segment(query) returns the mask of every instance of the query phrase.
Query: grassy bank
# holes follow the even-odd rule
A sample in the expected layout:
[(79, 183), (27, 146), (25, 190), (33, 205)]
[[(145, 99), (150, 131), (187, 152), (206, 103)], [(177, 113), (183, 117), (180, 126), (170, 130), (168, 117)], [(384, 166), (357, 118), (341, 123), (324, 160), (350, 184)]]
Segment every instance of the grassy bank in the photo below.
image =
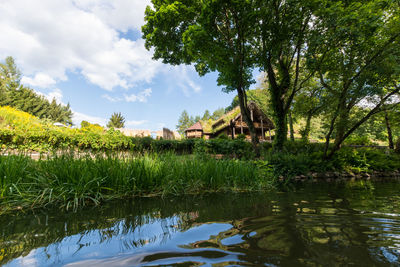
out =
[(156, 155), (148, 155), (140, 157), (120, 158), (112, 156), (105, 156), (76, 158), (72, 154), (57, 156), (50, 159), (36, 161), (24, 156), (0, 156), (0, 206), (1, 212), (12, 209), (34, 207), (41, 207), (53, 204), (69, 209), (90, 204), (97, 204), (108, 199), (158, 194), (162, 195), (171, 194), (184, 194), (214, 191), (256, 190), (272, 188), (272, 180), (266, 177), (254, 162), (235, 160), (218, 160), (208, 157), (177, 156), (172, 154)]
[(290, 184), (297, 175), (304, 175), (311, 178), (311, 173), (338, 172), (359, 173), (395, 171), (400, 169), (400, 155), (386, 150), (345, 148), (341, 150), (329, 161), (323, 161), (321, 145), (292, 143), (288, 151), (276, 152), (270, 149), (265, 150), (262, 159), (255, 160), (243, 159), (216, 159), (202, 150), (196, 149), (196, 154), (179, 156), (174, 153), (152, 154), (141, 155), (128, 153), (107, 155), (103, 153), (82, 155), (78, 158), (76, 154), (68, 153), (53, 156), (45, 160), (33, 160), (27, 156), (0, 156), (0, 213), (8, 210), (53, 205), (68, 209), (75, 209), (81, 206), (97, 204), (110, 199), (154, 195), (178, 195), (216, 191), (228, 192), (246, 190), (266, 190), (275, 188), (281, 184)]

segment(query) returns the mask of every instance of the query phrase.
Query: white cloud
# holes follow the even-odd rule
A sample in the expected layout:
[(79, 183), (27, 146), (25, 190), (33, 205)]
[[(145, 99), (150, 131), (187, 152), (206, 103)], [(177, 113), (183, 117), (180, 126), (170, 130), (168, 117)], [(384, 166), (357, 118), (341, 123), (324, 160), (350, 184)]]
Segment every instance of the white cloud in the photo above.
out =
[(23, 76), (21, 80), (21, 83), (26, 85), (35, 87), (48, 88), (56, 84), (56, 81), (51, 77), (47, 74), (40, 72), (35, 74), (34, 78), (26, 77), (28, 76)]
[(58, 104), (62, 104), (64, 105), (66, 104), (62, 102), (63, 95), (61, 90), (57, 88), (56, 88), (47, 93), (43, 93), (35, 90), (35, 92), (39, 95), (43, 96), (44, 97), (49, 101), (51, 102), (54, 98)]
[(105, 95), (102, 95), (102, 98), (109, 100), (111, 102), (119, 102), (123, 100), (122, 98), (117, 97), (113, 97), (107, 94), (103, 94)]
[(61, 90), (57, 88), (55, 89), (48, 94), (47, 93), (46, 97), (49, 101), (53, 101), (51, 100), (55, 99), (57, 103), (62, 103), (62, 101), (63, 95)]
[[(58, 86), (58, 82), (68, 80), (69, 73), (80, 74), (90, 83), (97, 85), (106, 90), (111, 91), (116, 87), (131, 89), (132, 87), (145, 88), (150, 86), (156, 76), (161, 76), (169, 90), (179, 89), (188, 97), (203, 90), (193, 79), (194, 70), (192, 66), (167, 66), (158, 61), (152, 60), (152, 51), (145, 50), (143, 39), (133, 40), (123, 38), (121, 32), (133, 31), (138, 34), (144, 22), (144, 11), (146, 6), (150, 4), (150, 0), (42, 0), (38, 1), (24, 0), (0, 0), (0, 61), (7, 56), (13, 56), (16, 60), (18, 66), (25, 75), (22, 79), (23, 84), (39, 88), (53, 88)], [(105, 93), (102, 97), (112, 102), (147, 102), (152, 93), (151, 88), (138, 93), (127, 92), (122, 96), (115, 96)], [(62, 94), (57, 88), (50, 93), (60, 101)]]
[(120, 31), (125, 32), (129, 30), (133, 30), (138, 29), (144, 24), (144, 16), (143, 16), (146, 6), (151, 4), (149, 0), (116, 0), (112, 1), (106, 0), (74, 0), (73, 2), (77, 7), (95, 14), (112, 27)]
[(95, 116), (93, 116), (78, 112), (74, 111), (73, 110), (73, 115), (72, 120), (74, 125), (79, 126), (83, 120), (87, 121), (94, 124), (98, 124), (104, 126), (107, 124), (107, 119)]
[[(186, 97), (190, 97), (194, 91), (194, 93), (199, 93), (202, 89), (200, 85), (196, 84), (190, 76), (190, 74), (196, 73), (193, 66), (188, 66), (182, 65), (180, 66), (170, 66), (166, 71), (165, 69), (165, 74), (170, 85), (176, 87), (176, 86), (180, 88)], [(170, 90), (174, 90), (176, 88), (169, 88)]]
[(127, 126), (138, 126), (144, 124), (148, 122), (147, 120), (141, 120), (137, 121), (133, 120), (128, 120), (130, 121), (126, 121), (125, 124)]
[(27, 84), (38, 86), (48, 86), (59, 80), (67, 80), (67, 71), (77, 72), (86, 77), (88, 81), (110, 91), (117, 86), (128, 88), (143, 82), (150, 82), (162, 64), (151, 59), (152, 53), (144, 49), (144, 40), (140, 39), (135, 41), (120, 38), (119, 31), (126, 31), (132, 29), (138, 30), (143, 21), (144, 8), (150, 2), (142, 0), (138, 1), (124, 0), (115, 1), (109, 0), (96, 1), (92, 0), (43, 0), (39, 1), (23, 0), (2, 0), (0, 6), (0, 59), (10, 55), (16, 58), (18, 64), (26, 76), (24, 79)]
[(150, 88), (148, 88), (142, 91), (137, 94), (129, 94), (131, 95), (124, 94), (124, 98), (111, 96), (108, 94), (104, 94), (103, 93), (102, 98), (106, 99), (111, 102), (119, 102), (123, 101), (130, 102), (141, 102), (146, 103), (148, 99), (151, 95), (152, 93), (152, 89)]
[(125, 101), (130, 102), (137, 102), (135, 101), (143, 102), (147, 102), (148, 97), (150, 97), (152, 92), (152, 89), (150, 88), (148, 88), (144, 90), (138, 93), (139, 94), (124, 95)]

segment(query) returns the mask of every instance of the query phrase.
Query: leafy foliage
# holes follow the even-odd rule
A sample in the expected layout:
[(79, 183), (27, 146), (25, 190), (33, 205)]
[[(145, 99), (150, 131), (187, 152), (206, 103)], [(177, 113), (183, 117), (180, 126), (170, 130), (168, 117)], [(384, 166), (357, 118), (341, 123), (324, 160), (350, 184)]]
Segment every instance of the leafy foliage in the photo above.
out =
[(108, 128), (124, 128), (125, 123), (125, 119), (122, 115), (121, 113), (116, 113), (116, 112), (112, 114), (109, 121), (107, 125)]
[(25, 112), (19, 111), (10, 107), (0, 107), (0, 118), (2, 118), (0, 126), (0, 145), (5, 148), (28, 150), (45, 151), (53, 149), (65, 149), (69, 148), (92, 149), (96, 150), (127, 149), (133, 147), (131, 140), (118, 131), (111, 129), (107, 131), (99, 125), (90, 124), (86, 122), (85, 126), (80, 129), (75, 129), (64, 127), (60, 127), (54, 126), (51, 122), (40, 119)]
[(252, 150), (252, 147), (250, 143), (242, 139), (228, 140), (230, 139), (221, 137), (216, 139), (206, 140), (199, 139), (195, 141), (194, 148), (194, 153), (199, 154), (215, 154), (213, 155), (220, 154), (226, 157), (244, 158), (249, 159), (254, 158), (254, 154)]
[(237, 91), (242, 115), (249, 128), (254, 148), (256, 152), (258, 139), (255, 133), (254, 125), (250, 118), (250, 113), (247, 105), (246, 92), (254, 81), (252, 77), (252, 55), (250, 47), (253, 40), (252, 32), (257, 21), (251, 8), (252, 1), (233, 0), (229, 1), (162, 1), (152, 0), (152, 6), (147, 7), (145, 15), (146, 24), (142, 27), (143, 37), (146, 41), (145, 45), (147, 49), (154, 47), (154, 58), (170, 64), (194, 64), (197, 72), (202, 75), (215, 70), (218, 74), (217, 83), (223, 86), (225, 92)]
[[(378, 0), (342, 2), (321, 1), (322, 6), (317, 11), (315, 25), (314, 37), (310, 43), (308, 51), (310, 58), (308, 62), (310, 68), (315, 70), (326, 93), (327, 103), (326, 115), (330, 125), (326, 140), (327, 148), (334, 135), (335, 144), (329, 153), (326, 149), (325, 153), (329, 158), (338, 150), (345, 139), (372, 116), (382, 111), (385, 102), (392, 96), (399, 93), (400, 89), (397, 85), (400, 77), (398, 66), (400, 61), (399, 5), (393, 1), (382, 1)], [(351, 122), (351, 116), (361, 101), (368, 98), (372, 100), (376, 96), (380, 96), (369, 112)]]
[(398, 138), (396, 142), (395, 151), (395, 152), (400, 154), (400, 138)]

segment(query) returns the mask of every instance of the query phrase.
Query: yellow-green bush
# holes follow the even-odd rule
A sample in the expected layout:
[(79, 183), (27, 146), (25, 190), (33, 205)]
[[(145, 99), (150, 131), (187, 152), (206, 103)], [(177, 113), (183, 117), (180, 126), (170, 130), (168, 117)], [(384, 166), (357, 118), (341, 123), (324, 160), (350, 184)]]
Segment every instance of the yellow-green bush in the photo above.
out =
[(65, 128), (54, 126), (51, 122), (39, 119), (27, 113), (5, 106), (7, 107), (0, 107), (0, 144), (2, 148), (10, 148), (27, 149), (41, 151), (52, 149), (59, 149), (74, 148), (102, 150), (128, 149), (134, 147), (130, 138), (125, 136), (121, 133), (112, 129), (108, 130), (96, 125), (90, 125), (81, 129)]

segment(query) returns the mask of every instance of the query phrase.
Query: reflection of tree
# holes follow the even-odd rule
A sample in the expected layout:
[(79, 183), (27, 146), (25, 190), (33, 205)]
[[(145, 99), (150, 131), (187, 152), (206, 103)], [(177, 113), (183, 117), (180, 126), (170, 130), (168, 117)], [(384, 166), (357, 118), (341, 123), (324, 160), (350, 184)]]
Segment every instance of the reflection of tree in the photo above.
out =
[[(117, 235), (135, 236), (131, 234), (140, 231), (143, 225), (159, 222), (162, 229), (160, 236), (146, 233), (146, 237), (123, 240), (121, 245), (123, 250), (127, 250), (156, 242), (166, 242), (174, 232), (188, 230), (194, 221), (207, 222), (212, 220), (223, 221), (232, 217), (240, 218), (248, 209), (239, 206), (256, 205), (258, 197), (249, 195), (240, 197), (234, 196), (215, 195), (211, 197), (203, 196), (193, 196), (182, 198), (171, 198), (163, 199), (157, 198), (139, 199), (108, 204), (103, 207), (88, 208), (74, 213), (64, 213), (57, 210), (49, 211), (34, 211), (29, 214), (18, 213), (14, 215), (4, 215), (0, 217), (0, 248), (0, 264), (4, 264), (14, 258), (26, 255), (32, 250), (39, 247), (45, 247), (51, 244), (60, 242), (67, 236), (80, 235), (80, 240), (92, 231), (96, 231), (99, 237), (91, 243), (102, 243)], [(78, 250), (85, 246), (90, 246), (91, 242), (79, 246), (78, 240)], [(255, 208), (254, 212), (261, 212)]]
[[(135, 232), (140, 232), (140, 228), (144, 225), (157, 222), (168, 225), (177, 225), (177, 228), (169, 227), (163, 227), (161, 237), (164, 238), (181, 228), (184, 221), (180, 219), (179, 215), (170, 217), (162, 217), (159, 209), (152, 207), (156, 203), (147, 203), (141, 200), (124, 203), (117, 203), (108, 207), (87, 209), (81, 211), (77, 213), (60, 213), (56, 211), (50, 211), (49, 214), (41, 213), (33, 213), (28, 215), (18, 214), (14, 216), (1, 216), (0, 221), (1, 228), (0, 233), (0, 246), (3, 250), (0, 253), (0, 263), (5, 263), (13, 258), (26, 255), (33, 249), (58, 243), (69, 236), (79, 235), (77, 253), (83, 246), (89, 246), (93, 243), (103, 243), (116, 236), (121, 235), (132, 236)], [(152, 236), (150, 232), (145, 238), (140, 238), (131, 240), (127, 239), (122, 241), (122, 249), (127, 250), (160, 240), (160, 236)], [(89, 242), (84, 243), (82, 239), (93, 230), (98, 236)]]
[[(31, 214), (19, 214), (0, 217), (0, 257), (0, 264), (4, 264), (14, 258), (27, 254), (35, 248), (60, 244), (63, 239), (78, 235), (77, 252), (86, 246), (107, 242), (112, 238), (124, 236), (120, 241), (121, 251), (128, 251), (151, 243), (165, 244), (176, 232), (184, 232), (191, 228), (205, 224), (218, 223), (230, 224), (232, 228), (180, 247), (188, 251), (185, 255), (201, 257), (214, 257), (212, 253), (235, 253), (240, 263), (259, 265), (265, 262), (278, 265), (323, 265), (327, 263), (365, 265), (383, 265), (388, 263), (387, 254), (398, 259), (400, 242), (400, 221), (390, 213), (400, 214), (400, 184), (381, 184), (374, 188), (372, 184), (354, 183), (343, 187), (334, 184), (305, 186), (296, 192), (259, 194), (218, 194), (161, 199), (157, 198), (139, 199), (111, 204), (100, 208), (90, 208), (74, 213), (61, 213), (57, 211), (42, 213), (37, 211)], [(149, 231), (146, 227), (151, 224), (160, 226), (157, 232)], [(173, 253), (166, 255), (158, 255), (153, 257), (172, 257)]]
[[(267, 262), (278, 265), (304, 265), (325, 265), (329, 263), (341, 265), (353, 264), (364, 266), (379, 266), (389, 263), (382, 253), (398, 259), (400, 243), (400, 234), (388, 234), (398, 232), (395, 227), (400, 225), (400, 221), (395, 222), (390, 229), (382, 229), (382, 222), (376, 222), (366, 213), (371, 212), (373, 217), (381, 209), (388, 211), (387, 206), (392, 210), (399, 212), (399, 200), (398, 191), (400, 185), (394, 188), (386, 188), (381, 192), (375, 192), (370, 185), (363, 183), (349, 184), (345, 187), (337, 186), (331, 184), (324, 186), (312, 187), (297, 193), (285, 194), (269, 206), (265, 205), (264, 217), (247, 217), (240, 220), (231, 221), (232, 228), (209, 238), (208, 240), (201, 240), (182, 247), (196, 249), (200, 248), (219, 249), (225, 251), (240, 253), (239, 259), (243, 262), (258, 264)], [(225, 240), (235, 237), (241, 237), (241, 241), (231, 244), (226, 244)], [(380, 196), (386, 196), (386, 201), (379, 200)], [(397, 192), (397, 196), (393, 197), (390, 192)], [(388, 203), (387, 200), (394, 201), (394, 205)], [(378, 199), (381, 205), (376, 204)]]

